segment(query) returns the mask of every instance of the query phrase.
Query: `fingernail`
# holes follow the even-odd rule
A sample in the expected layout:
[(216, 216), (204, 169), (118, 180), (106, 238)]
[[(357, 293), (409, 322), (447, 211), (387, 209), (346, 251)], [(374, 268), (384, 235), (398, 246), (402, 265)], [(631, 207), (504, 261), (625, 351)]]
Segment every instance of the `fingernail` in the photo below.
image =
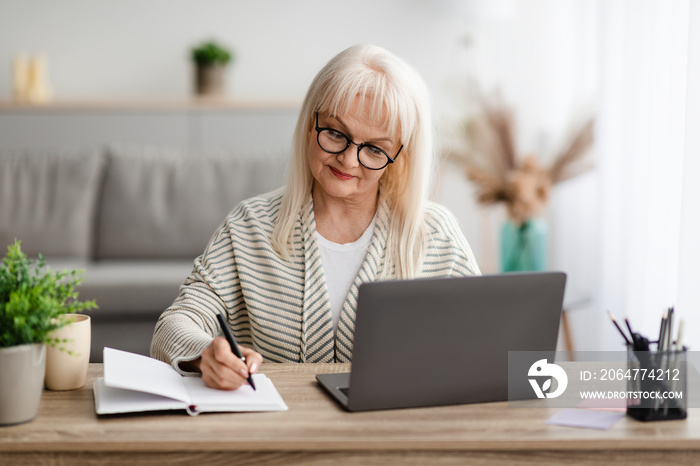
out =
[(251, 364), (250, 371), (251, 373), (255, 373), (257, 371), (258, 365), (258, 364), (254, 362), (254, 363)]
[(249, 375), (247, 370), (245, 369), (240, 369), (239, 372), (244, 378), (247, 378)]

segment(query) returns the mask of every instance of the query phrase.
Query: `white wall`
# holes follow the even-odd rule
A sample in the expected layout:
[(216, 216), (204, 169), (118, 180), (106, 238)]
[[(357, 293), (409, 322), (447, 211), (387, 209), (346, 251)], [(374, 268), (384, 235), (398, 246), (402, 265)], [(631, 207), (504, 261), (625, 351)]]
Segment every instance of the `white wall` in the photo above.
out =
[[(43, 52), (48, 56), (51, 80), (58, 98), (183, 97), (190, 94), (191, 74), (188, 51), (195, 44), (212, 36), (236, 49), (236, 60), (229, 77), (231, 93), (235, 98), (301, 99), (315, 73), (333, 55), (353, 43), (372, 42), (385, 47), (408, 60), (424, 76), (440, 108), (456, 96), (446, 86), (462, 86), (460, 72), (476, 76), (487, 88), (502, 87), (506, 97), (521, 109), (525, 148), (537, 147), (549, 129), (559, 130), (569, 117), (570, 108), (582, 102), (581, 94), (590, 94), (595, 84), (589, 15), (595, 3), (570, 0), (359, 0), (351, 2), (330, 2), (323, 0), (261, 0), (253, 2), (237, 0), (122, 0), (118, 2), (22, 0), (0, 0), (0, 99), (11, 97), (11, 60), (18, 51)], [(466, 53), (459, 41), (465, 34), (471, 37), (473, 45)]]
[[(39, 0), (0, 0), (0, 66), (8, 71), (0, 74), (0, 96), (10, 96), (9, 65), (16, 51), (44, 51), (49, 57), (52, 81), (59, 97), (101, 97), (145, 96), (184, 97), (190, 92), (190, 67), (188, 51), (194, 44), (213, 37), (234, 48), (237, 56), (229, 81), (233, 96), (241, 98), (301, 98), (316, 71), (333, 55), (349, 45), (360, 42), (373, 42), (386, 47), (405, 58), (420, 70), (429, 82), (436, 84), (444, 72), (448, 48), (454, 34), (445, 24), (450, 21), (450, 8), (434, 7), (432, 2), (398, 0), (338, 2), (319, 0), (286, 1), (282, 0), (233, 1), (229, 0), (125, 0), (106, 2), (87, 0), (65, 0), (58, 2)], [(434, 2), (450, 6), (451, 1)]]

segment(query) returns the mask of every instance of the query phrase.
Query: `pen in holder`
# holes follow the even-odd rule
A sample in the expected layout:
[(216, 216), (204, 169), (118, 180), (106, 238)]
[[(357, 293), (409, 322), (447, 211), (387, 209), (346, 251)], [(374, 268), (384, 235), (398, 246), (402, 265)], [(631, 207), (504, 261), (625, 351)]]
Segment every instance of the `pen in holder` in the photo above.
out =
[(634, 351), (633, 345), (627, 345), (627, 354), (628, 370), (626, 375), (627, 381), (627, 415), (641, 421), (652, 421), (682, 419), (687, 418), (687, 375), (686, 370), (687, 352), (685, 347), (679, 350), (653, 351)]

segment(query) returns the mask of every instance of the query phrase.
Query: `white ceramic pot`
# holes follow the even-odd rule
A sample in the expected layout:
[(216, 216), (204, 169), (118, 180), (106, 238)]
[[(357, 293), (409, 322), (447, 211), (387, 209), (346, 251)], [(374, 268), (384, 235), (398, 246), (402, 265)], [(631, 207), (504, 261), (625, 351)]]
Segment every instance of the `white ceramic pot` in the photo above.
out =
[(0, 348), (0, 425), (7, 425), (23, 423), (33, 420), (36, 416), (43, 389), (46, 355), (46, 348), (44, 344), (27, 344), (4, 348)]
[(67, 314), (61, 317), (70, 321), (70, 323), (51, 333), (49, 338), (62, 340), (55, 346), (48, 346), (46, 356), (46, 369), (44, 381), (46, 388), (53, 390), (71, 390), (83, 387), (85, 383), (89, 364), (91, 337), (91, 321), (89, 316), (81, 314)]

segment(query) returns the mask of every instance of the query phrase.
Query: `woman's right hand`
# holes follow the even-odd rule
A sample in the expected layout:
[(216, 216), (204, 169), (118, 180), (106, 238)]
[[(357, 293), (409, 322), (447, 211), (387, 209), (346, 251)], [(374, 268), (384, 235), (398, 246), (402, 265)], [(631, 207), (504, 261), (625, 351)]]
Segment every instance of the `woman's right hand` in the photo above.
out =
[(215, 338), (209, 346), (203, 351), (200, 359), (194, 361), (202, 375), (202, 379), (207, 386), (218, 389), (227, 390), (234, 390), (246, 383), (249, 376), (257, 371), (263, 360), (263, 356), (252, 349), (238, 345), (245, 361), (241, 360), (233, 353), (227, 340), (220, 336)]

